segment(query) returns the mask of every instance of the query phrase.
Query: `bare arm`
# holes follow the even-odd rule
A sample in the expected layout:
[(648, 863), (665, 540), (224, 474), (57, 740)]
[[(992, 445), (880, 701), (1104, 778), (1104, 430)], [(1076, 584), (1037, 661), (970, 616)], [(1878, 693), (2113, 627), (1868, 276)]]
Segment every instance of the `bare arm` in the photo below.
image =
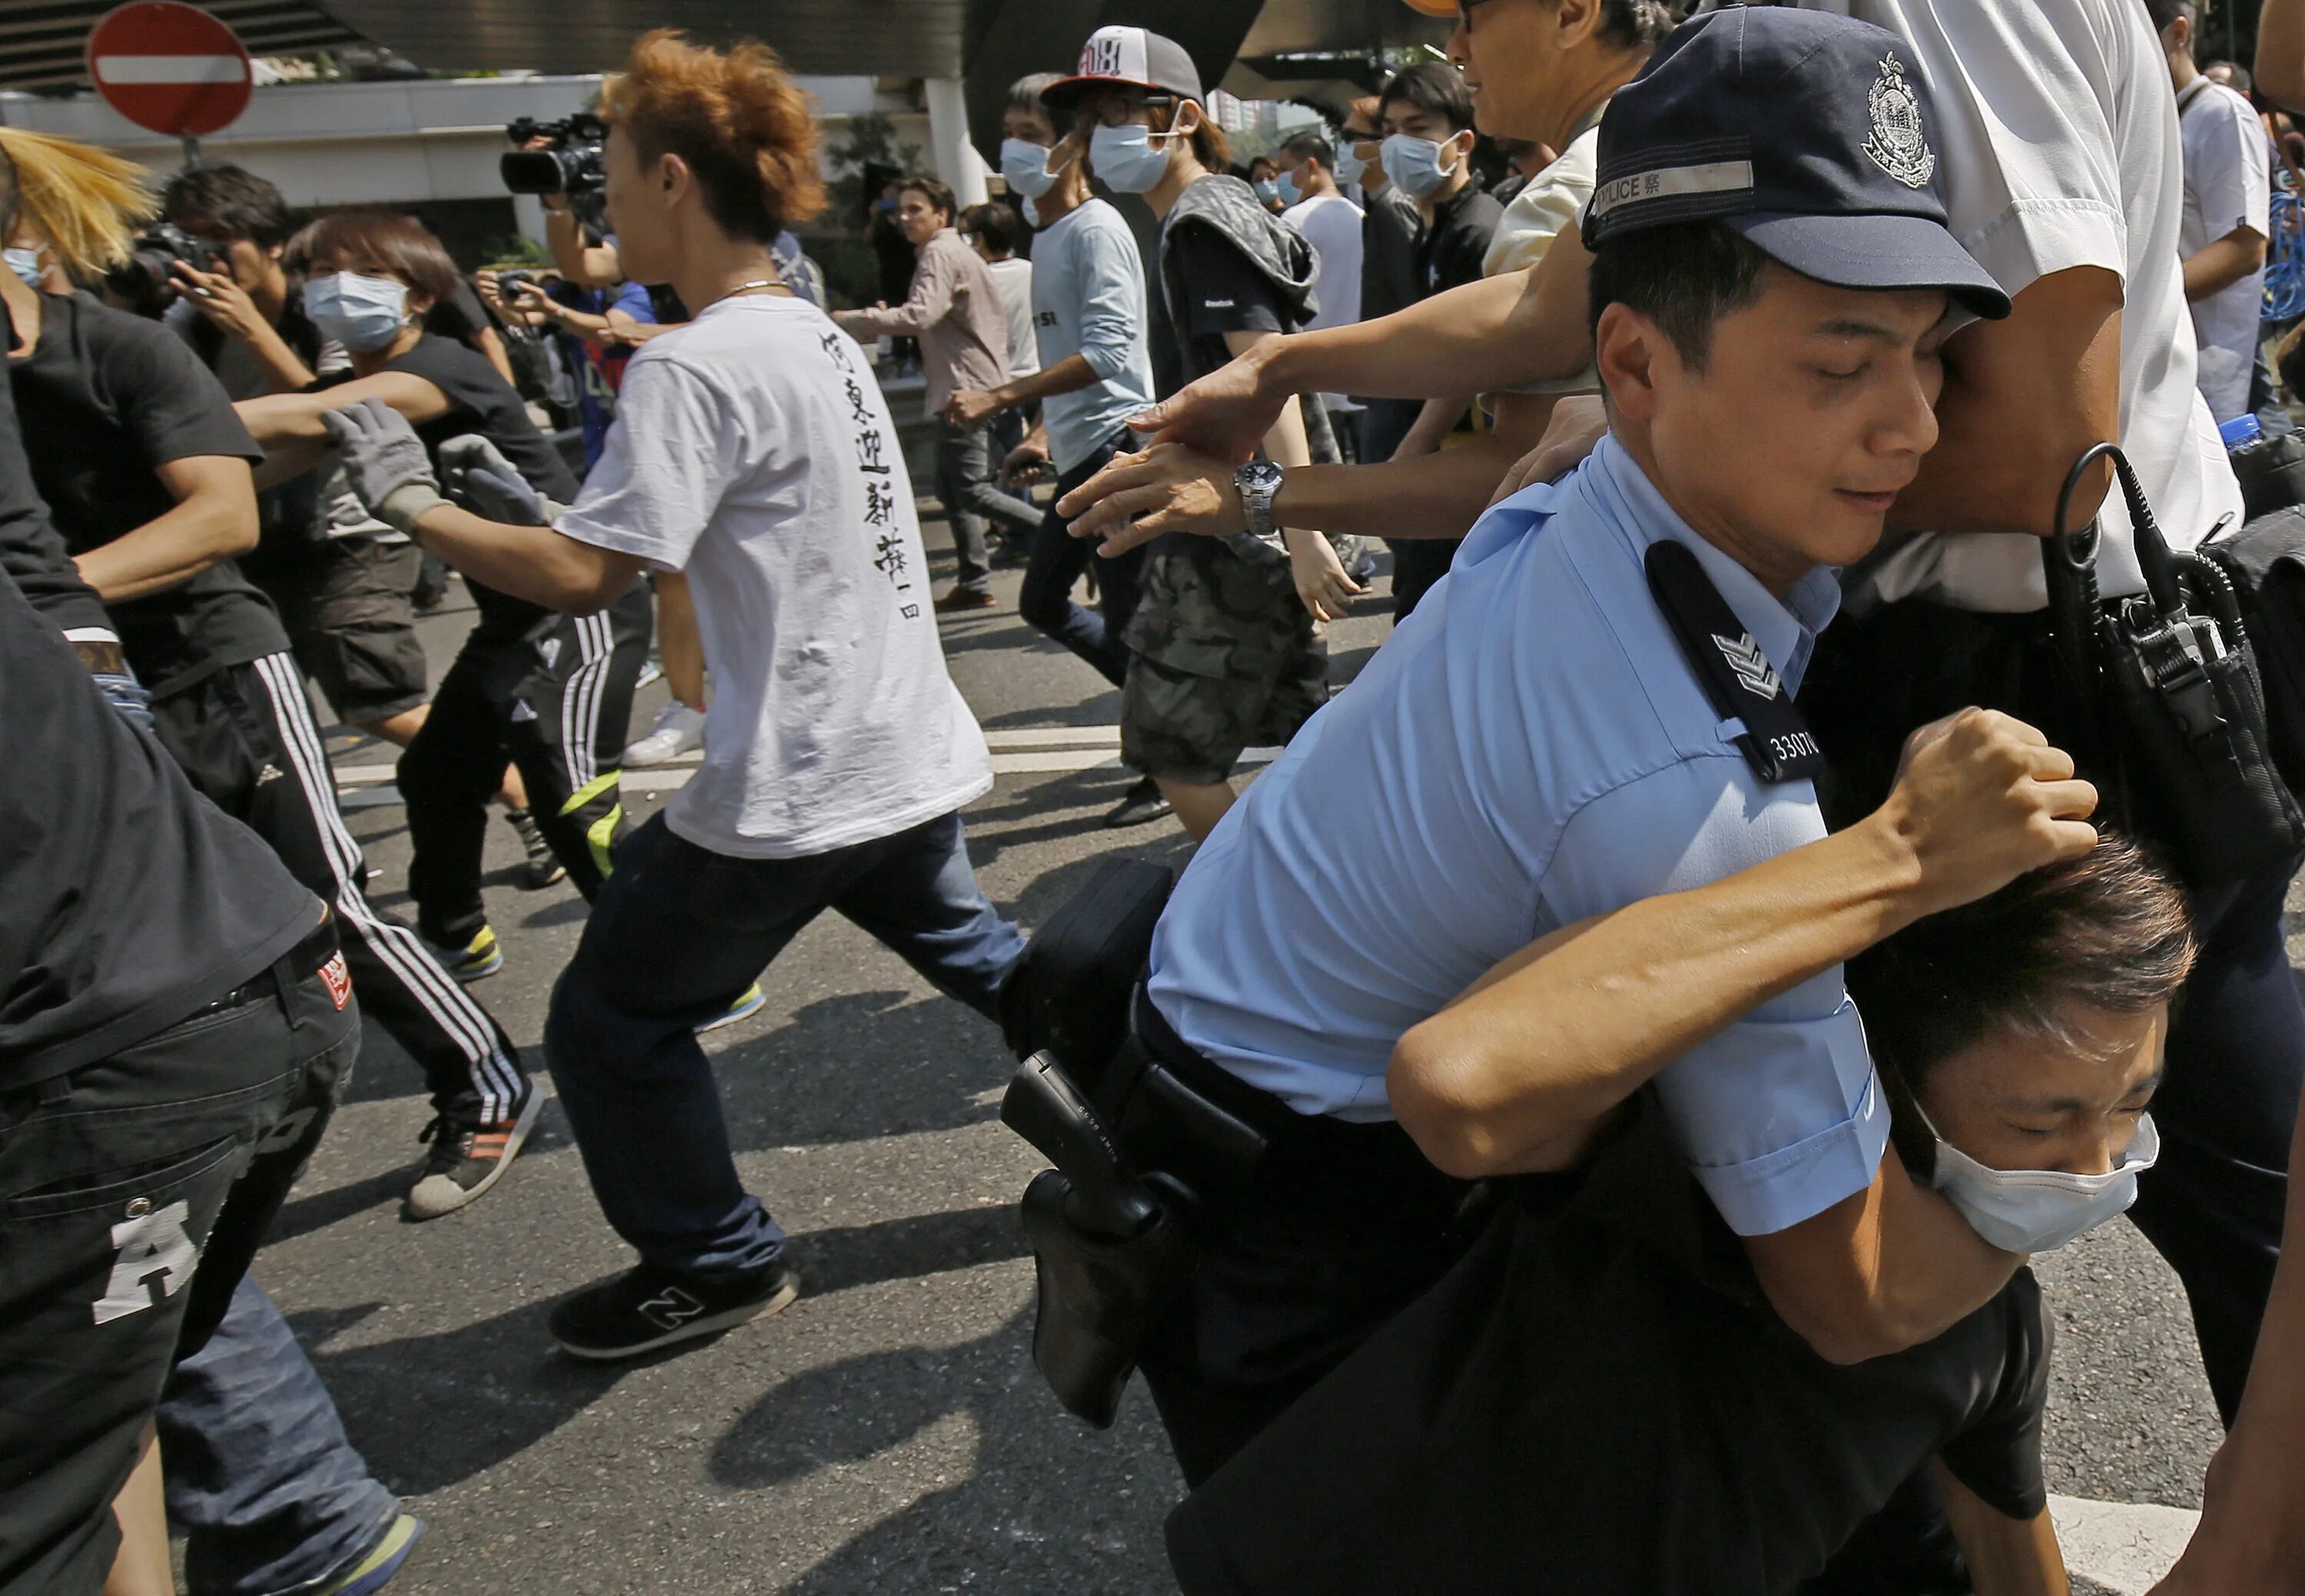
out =
[(2096, 834), (2080, 818), (2094, 809), (2095, 789), (2073, 779), (2071, 759), (2009, 716), (1970, 711), (1918, 732), (1897, 786), (1882, 807), (1856, 825), (1697, 889), (1645, 899), (1539, 941), (1496, 966), (1457, 1002), (1402, 1036), (1388, 1069), (1388, 1094), (1398, 1120), (1437, 1166), (1467, 1179), (1573, 1164), (1601, 1120), (1663, 1068), (1766, 1002), (1816, 977), (1924, 915), (1983, 896), (2027, 869), (2087, 851)]
[(1977, 1596), (2071, 1596), (2071, 1588), (2051, 1517), (2046, 1510), (2030, 1520), (2013, 1520), (2001, 1514), (1968, 1489), (1940, 1460), (1931, 1465), (1953, 1534), (1969, 1568)]
[[(1556, 395), (1497, 395), (1496, 426), (1457, 448), (1378, 464), (1310, 465), (1289, 471), (1275, 499), (1275, 516), (1284, 525), (1314, 525), (1333, 533), (1401, 538), (1460, 538), (1491, 502), (1500, 477), (1544, 436)], [(1075, 517), (1073, 535), (1105, 538), (1102, 553), (1114, 556), (1171, 531), (1217, 535), (1243, 530), (1246, 519), (1232, 482), (1233, 465), (1179, 444), (1162, 443), (1141, 454), (1119, 457), (1061, 500), (1059, 513)]]
[(2258, 20), (2254, 72), (2255, 85), (2261, 93), (2292, 111), (2305, 109), (2305, 0), (2265, 0)]
[(267, 450), (267, 458), (257, 472), (257, 486), (269, 488), (321, 463), (329, 449), (329, 437), (322, 418), (331, 410), (347, 407), (370, 397), (379, 398), (416, 425), (444, 416), (451, 407), (446, 395), (432, 383), (404, 372), (388, 371), (312, 392), (272, 395), (239, 402), (234, 408), (258, 443)]
[[(2015, 295), (2013, 313), (2003, 321), (1975, 321), (1946, 341), (1944, 382), (1936, 410), (1941, 437), (1889, 514), (1890, 530), (2050, 533), (2058, 491), (2073, 461), (2091, 444), (2120, 437), (2121, 278), (2108, 269), (2072, 268), (2041, 277)], [(2077, 526), (2095, 513), (2110, 482), (2109, 467), (2077, 493), (2072, 516)]]
[(2209, 243), (2183, 262), (2184, 294), (2189, 303), (2208, 297), (2250, 276), (2264, 266), (2269, 246), (2267, 237), (2251, 227), (2242, 226)]
[(172, 461), (156, 467), (156, 474), (177, 502), (174, 509), (74, 560), (81, 578), (109, 603), (133, 599), (173, 588), (219, 562), (253, 550), (259, 535), (253, 478), (247, 460), (229, 456), (200, 456)]
[[(1280, 516), (1276, 504), (1275, 519), (1290, 561), (1293, 580), (1302, 602), (1316, 620), (1325, 622), (1343, 618), (1352, 598), (1365, 591), (1343, 568), (1335, 550), (1316, 523)], [(1268, 458), (1294, 471), (1310, 465), (1310, 449), (1304, 421), (1301, 397), (1291, 396), (1262, 440)], [(1229, 352), (1238, 356), (1278, 340), (1282, 335), (1267, 331), (1229, 331), (1223, 335)]]
[(1462, 418), (1475, 397), (1467, 392), (1428, 398), (1391, 458), (1398, 460), (1430, 454), (1440, 449), (1443, 440)]
[(570, 614), (590, 614), (608, 606), (626, 592), (645, 564), (636, 557), (596, 547), (545, 527), (487, 521), (453, 504), (442, 503), (419, 516), (413, 530), (421, 544), (464, 574), (500, 591)]
[(473, 346), (488, 359), (491, 366), (509, 387), (517, 388), (517, 380), (511, 366), (506, 350), (499, 335), (493, 327), (482, 327), (474, 335)]
[(560, 274), (587, 288), (608, 288), (622, 280), (617, 252), (611, 246), (584, 244), (581, 225), (568, 209), (565, 198), (556, 204), (551, 197), (545, 198), (547, 242)]
[[(2305, 1235), (2305, 1180), (2290, 1182), (2284, 1249), (2239, 1417), (2210, 1464), (2202, 1517), (2186, 1553), (2153, 1596), (2305, 1596), (2305, 1248), (2293, 1244)], [(2292, 1171), (2305, 1170), (2305, 1115), (2301, 1115), (2289, 1159)], [(2266, 14), (2270, 21), (2276, 0), (2269, 0)]]

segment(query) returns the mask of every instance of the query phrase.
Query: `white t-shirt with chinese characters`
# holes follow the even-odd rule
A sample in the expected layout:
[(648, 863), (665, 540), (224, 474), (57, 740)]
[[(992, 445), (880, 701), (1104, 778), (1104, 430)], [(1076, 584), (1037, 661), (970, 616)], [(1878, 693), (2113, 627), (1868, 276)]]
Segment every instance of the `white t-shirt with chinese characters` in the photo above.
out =
[[(2241, 493), (2207, 405), (2195, 388), (2195, 333), (2183, 294), (2178, 243), (2184, 192), (2176, 113), (2160, 43), (2136, 0), (1799, 0), (1803, 7), (1858, 17), (1901, 36), (1909, 52), (1899, 59), (1931, 87), (1935, 124), (1924, 130), (1944, 171), (1952, 232), (2012, 295), (2057, 270), (2097, 266), (2120, 275), (2123, 284), (2120, 383), (2121, 440), (2168, 543), (2190, 550), (2225, 516), (2240, 516)], [(1920, 596), (1975, 611), (2025, 611), (2046, 604), (2039, 541), (2025, 534), (1927, 534), (1908, 542), (1872, 573), (1880, 597)], [(2097, 579), (2107, 597), (2144, 590), (2121, 494), (2105, 500)]]
[(990, 789), (991, 761), (978, 725), (948, 674), (931, 605), (930, 578), (897, 431), (865, 353), (818, 308), (783, 294), (727, 298), (706, 307), (689, 325), (648, 341), (630, 360), (603, 454), (557, 529), (568, 537), (687, 574), (714, 691), (707, 713), (704, 764), (665, 810), (675, 833), (715, 853), (741, 858), (799, 858), (889, 835), (956, 810)]
[[(2190, 85), (2178, 102), (2183, 157), (2184, 200), (2178, 250), (2187, 259), (2241, 227), (2269, 240), (2269, 150), (2262, 122), (2241, 94), (2201, 77)], [(2216, 422), (2227, 422), (2245, 414), (2258, 340), (2264, 276), (2262, 269), (2190, 305), (2198, 341), (2197, 382)]]

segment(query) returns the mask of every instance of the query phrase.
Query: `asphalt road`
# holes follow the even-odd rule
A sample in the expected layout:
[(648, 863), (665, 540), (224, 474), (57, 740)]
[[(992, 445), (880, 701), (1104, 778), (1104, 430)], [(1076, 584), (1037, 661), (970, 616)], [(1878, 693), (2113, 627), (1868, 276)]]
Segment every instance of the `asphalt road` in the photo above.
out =
[[(256, 1267), (313, 1355), (370, 1464), (431, 1527), (394, 1592), (1152, 1592), (1169, 1590), (1158, 1526), (1181, 1488), (1140, 1385), (1111, 1432), (1093, 1433), (1061, 1413), (1027, 1361), (1033, 1273), (1010, 1206), (1041, 1160), (996, 1122), (1009, 1063), (991, 1025), (946, 1001), (851, 925), (829, 916), (802, 935), (765, 978), (766, 1008), (710, 1038), (742, 1170), (792, 1235), (805, 1295), (780, 1318), (676, 1355), (622, 1369), (582, 1366), (551, 1351), (543, 1321), (557, 1298), (626, 1267), (630, 1256), (601, 1221), (556, 1108), (506, 1181), (470, 1210), (423, 1226), (396, 1217), (429, 1110), (413, 1067), (373, 1026), (353, 1091)], [(972, 852), (986, 891), (1026, 926), (1044, 918), (1102, 857), (1125, 849), (1182, 864), (1187, 846), (1175, 822), (1119, 833), (1099, 824), (1128, 780), (1107, 757), (1118, 699), (1093, 673), (1016, 619), (1014, 568), (999, 574), (1000, 610), (943, 627), (952, 673), (1000, 750), (1005, 774), (968, 815)], [(2166, 1267), (2122, 1222), (2042, 1265), (2060, 1333), (2046, 1450), (2053, 1489), (2080, 1498), (2193, 1508), (2217, 1429), (2179, 1288)], [(506, 972), (477, 987), (542, 1075), (537, 1045), (550, 983), (573, 948), (585, 909), (571, 890), (519, 891), (511, 832), (491, 825), (488, 901), (508, 958)], [(383, 903), (403, 907), (407, 848), (401, 811), (377, 785), (382, 754), (347, 735), (330, 738)], [(1387, 632), (1381, 589), (1332, 634), (1340, 680), (1357, 670)], [(460, 591), (424, 629), (437, 679), (469, 620)], [(625, 799), (637, 820), (662, 801), (634, 784)], [(948, 575), (948, 541), (931, 525), (932, 560)], [(661, 687), (643, 692), (636, 732), (661, 700)]]

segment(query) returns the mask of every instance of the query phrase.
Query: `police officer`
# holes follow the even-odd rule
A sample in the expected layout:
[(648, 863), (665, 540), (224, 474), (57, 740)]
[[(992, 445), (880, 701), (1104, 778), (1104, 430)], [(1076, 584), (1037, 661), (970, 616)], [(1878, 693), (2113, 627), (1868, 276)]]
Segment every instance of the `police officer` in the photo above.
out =
[[(1212, 1209), (1200, 1268), (1141, 1360), (1188, 1480), (1197, 1481), (1446, 1266), (1468, 1177), (1545, 1165), (1546, 1154), (1477, 1114), (1436, 1115), (1412, 1138), (1395, 1122), (1386, 1074), (1399, 1038), (1536, 935), (1727, 875), (1825, 834), (1810, 778), (1822, 762), (1789, 703), (1838, 597), (1831, 570), (1871, 550), (1888, 507), (1935, 441), (1935, 353), (1946, 309), (2004, 316), (2008, 301), (1945, 228), (1941, 179), (1909, 183), (1866, 153), (1867, 96), (1894, 41), (1871, 26), (1798, 13), (1736, 12), (1681, 34), (1681, 59), (1620, 94), (1602, 134), (1607, 183), (1594, 207), (1601, 371), (1613, 397), (1614, 430), (1578, 476), (1498, 506), (1474, 529), (1456, 566), (1343, 698), (1323, 712), (1200, 849), (1160, 923), (1137, 1017), (1143, 1047), (1184, 1085), (1260, 1130), (1269, 1146), (1238, 1199)], [(1749, 1255), (1778, 1314), (1828, 1358), (1851, 1361), (1926, 1340), (1992, 1296), (2015, 1268), (1884, 1153), (1885, 1113), (1855, 1012), (1830, 961), (1665, 1067), (1656, 1082), (1683, 1154)], [(2054, 802), (2088, 807), (2062, 755), (2037, 747), (2020, 759)], [(1678, 151), (1709, 134), (1749, 154), (1691, 168)]]

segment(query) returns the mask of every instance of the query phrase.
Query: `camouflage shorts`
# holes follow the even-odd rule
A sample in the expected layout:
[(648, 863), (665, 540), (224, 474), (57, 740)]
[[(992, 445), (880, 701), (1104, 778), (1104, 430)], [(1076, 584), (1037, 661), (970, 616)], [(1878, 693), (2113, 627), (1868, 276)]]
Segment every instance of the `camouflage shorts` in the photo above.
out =
[(1211, 784), (1227, 780), (1246, 747), (1285, 744), (1327, 697), (1327, 644), (1297, 596), (1285, 555), (1244, 540), (1191, 539), (1153, 547), (1143, 569), (1141, 599), (1123, 636), (1132, 653), (1121, 704), (1121, 760), (1134, 770), (1182, 782)]

